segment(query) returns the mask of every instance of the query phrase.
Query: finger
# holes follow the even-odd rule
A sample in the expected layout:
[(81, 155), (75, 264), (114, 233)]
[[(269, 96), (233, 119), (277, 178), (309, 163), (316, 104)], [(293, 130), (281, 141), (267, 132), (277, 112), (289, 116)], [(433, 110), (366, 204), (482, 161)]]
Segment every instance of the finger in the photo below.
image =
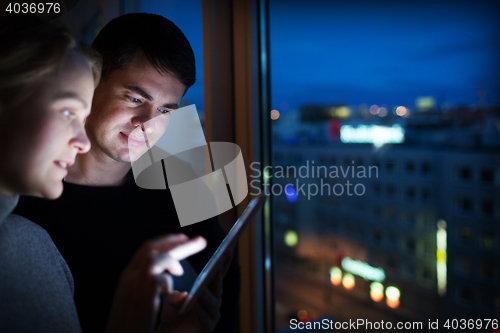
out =
[(194, 254), (199, 252), (205, 248), (207, 244), (206, 240), (203, 237), (199, 236), (192, 239), (181, 245), (175, 247), (168, 251), (169, 256), (173, 258), (178, 260), (182, 260)]
[(166, 293), (169, 293), (174, 290), (174, 281), (171, 275), (167, 273), (163, 273), (165, 274), (160, 274), (156, 275), (156, 277), (158, 284), (162, 287), (162, 291)]
[(172, 275), (181, 276), (184, 272), (182, 266), (178, 261), (187, 257), (200, 251), (206, 247), (206, 240), (202, 237), (199, 236), (183, 244), (179, 244), (174, 248), (167, 252), (162, 252), (153, 254), (153, 258), (154, 264), (152, 265), (151, 272), (154, 274), (161, 274), (164, 270), (168, 270)]
[(152, 247), (155, 248), (163, 246), (169, 243), (176, 242), (185, 242), (189, 240), (188, 236), (184, 234), (180, 233), (176, 234), (170, 234), (165, 236), (161, 236), (153, 239), (149, 241)]
[(146, 269), (146, 267), (152, 264), (150, 258), (151, 254), (157, 253), (161, 251), (167, 251), (177, 246), (187, 242), (187, 236), (180, 234), (172, 234), (174, 235), (163, 236), (149, 241), (144, 243), (135, 254), (130, 263), (129, 266), (132, 269)]
[(168, 293), (165, 299), (165, 303), (177, 307), (181, 305), (184, 302), (188, 295), (188, 293), (184, 291), (182, 293), (176, 290), (171, 291), (173, 292)]
[(180, 276), (184, 274), (183, 268), (179, 261), (173, 258), (166, 253), (159, 253), (151, 255), (153, 259), (153, 263), (151, 266), (151, 273), (155, 275), (163, 273), (166, 269), (171, 275)]

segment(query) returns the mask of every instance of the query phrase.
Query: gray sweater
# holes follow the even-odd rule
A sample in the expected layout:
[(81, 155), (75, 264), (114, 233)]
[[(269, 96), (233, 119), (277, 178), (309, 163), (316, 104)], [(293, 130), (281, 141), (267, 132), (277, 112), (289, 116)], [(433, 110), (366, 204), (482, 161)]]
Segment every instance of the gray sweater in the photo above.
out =
[(73, 298), (74, 287), (73, 280), (70, 270), (49, 236), (43, 228), (20, 216), (11, 214), (18, 201), (18, 197), (10, 197), (0, 193), (0, 332), (4, 333), (11, 332), (81, 332), (80, 326)]

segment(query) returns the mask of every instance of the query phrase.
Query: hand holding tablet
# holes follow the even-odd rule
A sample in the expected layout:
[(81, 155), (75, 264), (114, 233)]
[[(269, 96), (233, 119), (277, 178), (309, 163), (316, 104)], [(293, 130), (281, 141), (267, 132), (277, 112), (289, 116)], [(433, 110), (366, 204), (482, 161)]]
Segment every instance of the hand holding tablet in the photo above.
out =
[(221, 271), (223, 265), (234, 248), (237, 242), (250, 222), (251, 222), (267, 198), (268, 197), (262, 194), (251, 201), (240, 217), (235, 223), (229, 232), (204, 268), (198, 276), (188, 296), (184, 302), (179, 312), (180, 314), (184, 314), (190, 311), (217, 274)]

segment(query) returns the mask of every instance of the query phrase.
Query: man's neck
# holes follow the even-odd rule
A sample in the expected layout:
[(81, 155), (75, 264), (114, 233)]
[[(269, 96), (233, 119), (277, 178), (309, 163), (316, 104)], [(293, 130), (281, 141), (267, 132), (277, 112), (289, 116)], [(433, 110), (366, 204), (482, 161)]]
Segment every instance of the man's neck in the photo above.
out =
[(120, 186), (125, 184), (132, 165), (128, 162), (121, 162), (111, 159), (108, 155), (102, 156), (95, 154), (90, 150), (87, 154), (77, 155), (75, 163), (72, 167), (68, 168), (68, 174), (65, 179), (66, 182), (75, 184), (100, 187), (101, 186)]

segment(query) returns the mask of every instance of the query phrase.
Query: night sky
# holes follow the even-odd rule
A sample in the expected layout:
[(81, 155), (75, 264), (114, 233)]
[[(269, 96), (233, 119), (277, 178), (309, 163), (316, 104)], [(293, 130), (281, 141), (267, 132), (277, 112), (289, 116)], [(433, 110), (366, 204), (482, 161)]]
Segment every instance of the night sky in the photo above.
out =
[[(323, 1), (316, 0), (300, 1), (270, 0), (270, 19), (272, 106), (280, 110), (287, 105), (291, 110), (305, 103), (381, 104), (413, 106), (417, 96), (434, 96), (438, 103), (473, 104), (478, 102), (478, 86), (484, 86), (486, 93), (486, 102), (500, 104), (500, 7), (496, 1)], [(203, 89), (201, 0), (177, 1), (145, 0), (143, 6), (143, 11), (159, 13), (172, 20), (183, 30), (193, 47), (197, 60), (198, 80), (185, 97), (202, 109)]]

